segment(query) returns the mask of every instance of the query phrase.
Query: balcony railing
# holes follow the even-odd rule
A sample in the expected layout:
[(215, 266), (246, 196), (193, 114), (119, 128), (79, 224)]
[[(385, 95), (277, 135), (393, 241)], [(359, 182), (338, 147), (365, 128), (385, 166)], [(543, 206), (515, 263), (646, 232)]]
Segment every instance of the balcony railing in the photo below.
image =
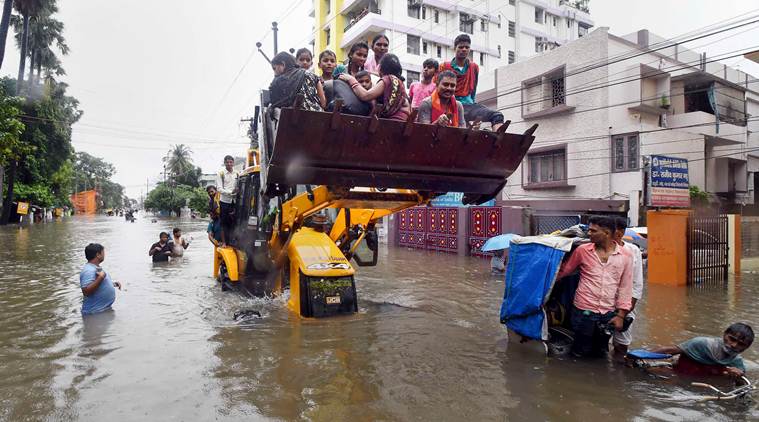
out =
[(363, 10), (353, 17), (349, 16), (345, 18), (350, 18), (343, 31), (346, 32), (353, 26), (370, 13), (381, 14), (381, 10), (375, 6), (371, 6), (363, 8)]

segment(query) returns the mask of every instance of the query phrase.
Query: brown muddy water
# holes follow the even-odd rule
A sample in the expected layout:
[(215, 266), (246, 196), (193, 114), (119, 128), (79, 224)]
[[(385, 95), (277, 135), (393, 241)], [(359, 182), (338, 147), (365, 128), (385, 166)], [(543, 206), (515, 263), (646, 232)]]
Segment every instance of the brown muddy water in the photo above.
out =
[[(201, 221), (160, 220), (157, 224), (141, 219), (131, 224), (118, 217), (74, 217), (61, 222), (0, 229), (0, 421), (286, 420), (557, 421), (629, 420), (644, 421), (759, 420), (757, 402), (696, 403), (687, 398), (700, 392), (681, 379), (662, 380), (635, 369), (618, 367), (609, 362), (551, 359), (508, 349), (506, 332), (497, 319), (504, 287), (502, 277), (490, 274), (487, 260), (383, 246), (378, 267), (358, 269), (359, 313), (350, 317), (305, 321), (286, 310), (283, 300), (246, 299), (220, 289), (211, 275), (211, 248)], [(695, 335), (720, 333), (730, 321), (744, 320), (758, 327), (757, 306), (759, 275), (745, 274), (725, 287), (681, 289), (650, 286), (640, 307), (634, 347), (675, 342)], [(78, 272), (85, 261), (82, 248), (91, 241), (106, 246), (105, 270), (124, 284), (112, 312), (82, 319)], [(178, 226), (195, 239), (181, 260), (153, 265), (146, 252), (160, 231)], [(264, 317), (239, 324), (232, 315), (240, 309), (258, 309)], [(759, 379), (757, 346), (747, 351), (750, 378)]]

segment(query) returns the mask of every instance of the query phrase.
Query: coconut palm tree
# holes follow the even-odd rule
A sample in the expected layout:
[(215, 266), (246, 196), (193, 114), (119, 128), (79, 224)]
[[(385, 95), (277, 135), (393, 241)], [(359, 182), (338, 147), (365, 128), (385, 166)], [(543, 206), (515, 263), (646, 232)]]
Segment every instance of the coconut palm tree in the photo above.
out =
[[(40, 2), (34, 14), (29, 20), (25, 31), (23, 16), (14, 16), (10, 19), (16, 33), (15, 38), (19, 49), (23, 50), (24, 38), (26, 34), (26, 55), (29, 59), (29, 74), (27, 86), (34, 86), (39, 80), (44, 69), (50, 74), (63, 75), (65, 73), (57, 56), (51, 47), (55, 45), (63, 56), (68, 54), (69, 48), (63, 36), (64, 24), (51, 16), (59, 11), (54, 0), (34, 0)], [(19, 68), (19, 75), (23, 70)], [(23, 82), (23, 76), (19, 80)]]
[(3, 7), (2, 16), (0, 19), (0, 68), (3, 62), (8, 31), (10, 24), (10, 20), (12, 12), (13, 0), (5, 0)]
[(39, 13), (47, 3), (54, 3), (54, 0), (15, 0), (14, 6), (21, 16), (21, 26), (20, 53), (19, 70), (17, 80), (17, 94), (20, 93), (23, 85), (25, 65), (26, 65), (26, 58), (28, 54), (29, 24), (31, 18)]
[(167, 155), (163, 160), (166, 167), (166, 171), (171, 174), (171, 177), (175, 179), (179, 177), (194, 171), (195, 169), (192, 158), (192, 150), (184, 144), (179, 144), (172, 146)]

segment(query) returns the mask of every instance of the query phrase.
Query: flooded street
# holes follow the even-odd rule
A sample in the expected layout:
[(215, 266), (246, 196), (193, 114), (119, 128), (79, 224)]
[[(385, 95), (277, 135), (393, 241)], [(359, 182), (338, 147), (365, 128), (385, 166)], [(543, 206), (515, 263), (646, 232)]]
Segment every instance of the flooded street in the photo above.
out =
[[(22, 229), (10, 226), (0, 229), (0, 313), (0, 420), (115, 420), (289, 420), (584, 421), (610, 417), (619, 420), (758, 420), (757, 403), (695, 403), (682, 397), (700, 392), (681, 380), (659, 380), (636, 369), (618, 367), (608, 362), (553, 359), (507, 351), (506, 332), (497, 319), (504, 287), (502, 276), (491, 276), (487, 260), (381, 246), (379, 266), (356, 270), (360, 312), (354, 316), (305, 321), (285, 309), (284, 300), (251, 300), (220, 289), (211, 275), (212, 252), (203, 221), (138, 219), (133, 225), (117, 217), (78, 217)], [(694, 290), (648, 286), (636, 325), (634, 347), (677, 342), (696, 335), (717, 335), (731, 322), (741, 320), (759, 327), (756, 304), (759, 293), (759, 275), (746, 274), (725, 288)], [(82, 319), (78, 274), (85, 261), (82, 250), (88, 242), (101, 242), (106, 248), (105, 270), (124, 285), (111, 312)], [(164, 264), (152, 264), (146, 252), (159, 234), (176, 226), (194, 239), (183, 258)], [(759, 380), (759, 346), (755, 345), (745, 353), (750, 379)], [(242, 309), (258, 309), (264, 317), (238, 324), (232, 314)]]

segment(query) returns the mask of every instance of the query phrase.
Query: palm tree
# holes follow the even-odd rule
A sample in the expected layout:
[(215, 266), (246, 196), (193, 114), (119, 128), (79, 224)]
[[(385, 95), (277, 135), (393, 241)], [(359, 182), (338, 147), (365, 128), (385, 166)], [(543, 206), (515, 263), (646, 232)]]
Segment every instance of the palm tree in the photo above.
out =
[[(24, 30), (24, 19), (18, 16), (12, 16), (11, 22), (16, 33), (15, 38), (20, 50), (23, 50), (25, 34), (27, 36), (26, 47), (26, 55), (29, 59), (29, 68), (28, 87), (35, 86), (41, 77), (43, 67), (48, 75), (64, 75), (65, 73), (57, 56), (51, 47), (55, 44), (63, 56), (68, 54), (69, 48), (63, 35), (64, 24), (51, 16), (59, 11), (54, 0), (34, 0), (40, 2), (38, 7), (28, 22), (28, 27)], [(23, 72), (20, 67), (19, 73)]]
[(192, 150), (184, 144), (177, 144), (170, 149), (167, 155), (163, 160), (166, 167), (166, 171), (172, 175), (172, 178), (176, 178), (194, 171), (195, 169), (192, 158)]
[(21, 36), (19, 48), (20, 48), (20, 58), (18, 75), (17, 80), (17, 94), (21, 93), (24, 77), (24, 72), (26, 64), (26, 58), (28, 54), (29, 24), (31, 18), (39, 13), (46, 6), (54, 5), (55, 0), (15, 0), (15, 7), (21, 16)]
[(2, 13), (2, 17), (0, 19), (0, 68), (3, 62), (5, 51), (5, 46), (7, 38), (8, 30), (10, 25), (10, 21), (13, 3), (13, 0), (5, 0)]

